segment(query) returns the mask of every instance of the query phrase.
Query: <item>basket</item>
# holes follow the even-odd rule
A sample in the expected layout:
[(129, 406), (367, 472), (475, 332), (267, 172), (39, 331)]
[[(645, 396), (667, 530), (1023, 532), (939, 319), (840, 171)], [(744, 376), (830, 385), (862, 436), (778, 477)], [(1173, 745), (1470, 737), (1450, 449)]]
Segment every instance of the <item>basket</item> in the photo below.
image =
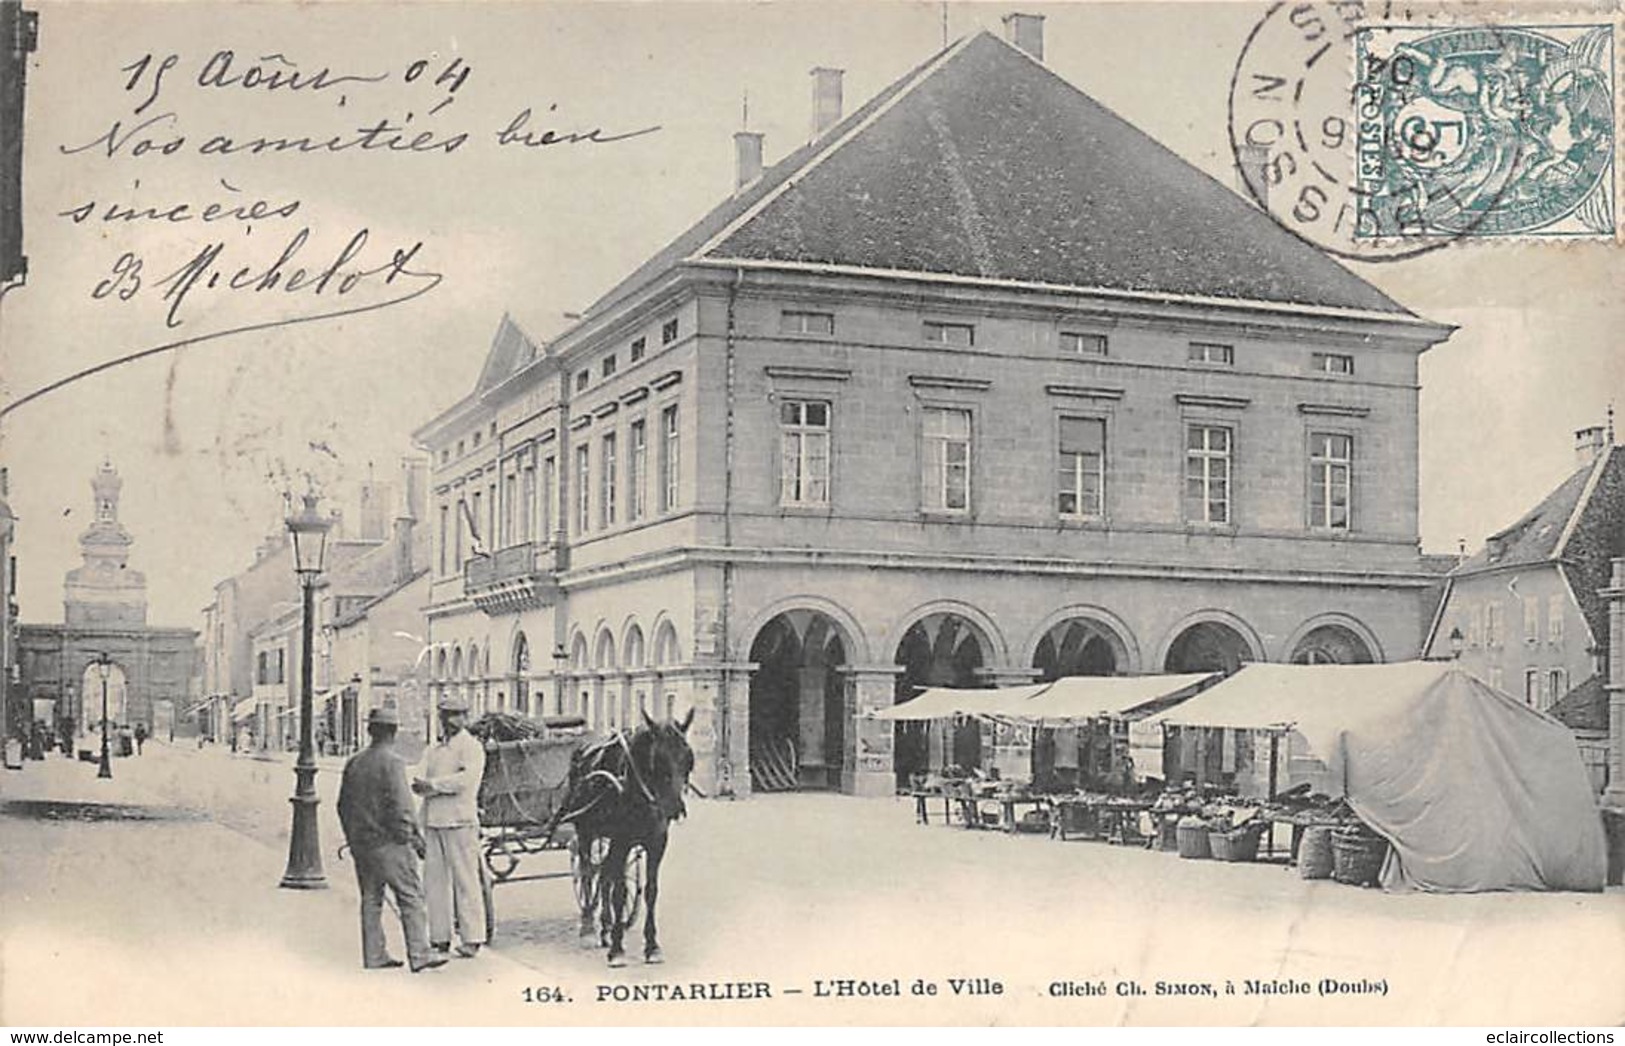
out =
[(1212, 855), (1215, 860), (1232, 862), (1247, 862), (1256, 861), (1262, 832), (1259, 827), (1254, 826), (1223, 832), (1211, 832), (1209, 837)]
[(1196, 817), (1187, 817), (1180, 820), (1177, 827), (1177, 848), (1180, 858), (1197, 859), (1210, 859), (1212, 855), (1209, 829), (1206, 822)]
[(1331, 845), (1334, 861), (1332, 878), (1339, 883), (1358, 886), (1375, 885), (1387, 853), (1388, 843), (1386, 839), (1361, 831), (1339, 830), (1331, 834)]
[(1329, 825), (1309, 825), (1304, 830), (1298, 852), (1298, 870), (1301, 878), (1311, 880), (1330, 878), (1334, 868), (1334, 856), (1332, 850), (1332, 837), (1333, 827)]

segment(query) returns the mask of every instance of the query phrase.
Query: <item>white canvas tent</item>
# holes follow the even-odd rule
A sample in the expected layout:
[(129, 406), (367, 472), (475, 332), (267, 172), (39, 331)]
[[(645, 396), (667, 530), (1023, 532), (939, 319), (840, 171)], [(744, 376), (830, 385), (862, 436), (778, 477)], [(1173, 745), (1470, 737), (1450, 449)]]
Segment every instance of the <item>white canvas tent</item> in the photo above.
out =
[(1251, 665), (1181, 705), (1143, 722), (1248, 729), (1292, 729), (1325, 766), (1327, 793), (1345, 796), (1357, 815), (1394, 845), (1381, 879), (1386, 887), (1461, 892), (1506, 889), (1602, 889), (1605, 872), (1604, 838), (1596, 803), (1571, 733), (1559, 723), (1519, 703), (1448, 662), (1411, 662), (1385, 665)]
[(1113, 715), (1129, 715), (1146, 707), (1164, 705), (1195, 693), (1201, 686), (1216, 677), (1211, 673), (1178, 675), (1068, 677), (1050, 683), (992, 689), (927, 688), (910, 700), (874, 714), (877, 719), (896, 721), (920, 721), (963, 715), (987, 716), (1033, 723), (1077, 721)]

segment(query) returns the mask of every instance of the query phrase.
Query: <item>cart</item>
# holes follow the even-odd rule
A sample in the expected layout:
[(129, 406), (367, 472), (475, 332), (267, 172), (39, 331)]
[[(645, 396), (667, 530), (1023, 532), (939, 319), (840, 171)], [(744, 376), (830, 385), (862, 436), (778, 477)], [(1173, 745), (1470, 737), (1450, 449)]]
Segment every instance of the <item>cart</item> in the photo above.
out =
[[(577, 906), (584, 919), (598, 908), (597, 874), (607, 854), (608, 840), (595, 839), (590, 853), (580, 853), (574, 826), (559, 820), (567, 795), (572, 759), (593, 739), (583, 729), (565, 729), (522, 740), (485, 742), (486, 763), (478, 794), (482, 859), (481, 878), (485, 897), (487, 939), (495, 930), (494, 886), (569, 877)], [(630, 923), (640, 917), (644, 877), (644, 853), (636, 846), (627, 858), (625, 875)], [(551, 859), (550, 866), (532, 870), (532, 864)], [(567, 853), (563, 868), (558, 857)]]

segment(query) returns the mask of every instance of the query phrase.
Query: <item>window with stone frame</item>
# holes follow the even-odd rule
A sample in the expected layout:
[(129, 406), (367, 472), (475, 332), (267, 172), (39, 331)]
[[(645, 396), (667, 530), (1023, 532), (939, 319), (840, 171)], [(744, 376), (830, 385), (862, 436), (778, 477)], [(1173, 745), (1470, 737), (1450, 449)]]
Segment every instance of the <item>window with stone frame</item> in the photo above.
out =
[(1348, 531), (1351, 527), (1353, 437), (1345, 434), (1316, 432), (1311, 434), (1311, 444), (1309, 468), (1309, 526), (1314, 529)]
[(1545, 707), (1549, 708), (1563, 698), (1568, 690), (1567, 672), (1562, 668), (1554, 668), (1547, 671), (1546, 682), (1546, 698)]
[(1540, 674), (1539, 669), (1529, 668), (1524, 671), (1524, 692), (1523, 697), (1527, 706), (1533, 708), (1539, 708)]
[(661, 438), (659, 461), (659, 496), (658, 509), (663, 514), (672, 511), (678, 503), (680, 484), (681, 452), (677, 405), (673, 404), (662, 409), (660, 414)]
[(961, 408), (928, 407), (922, 412), (923, 448), (922, 507), (925, 511), (943, 513), (966, 513), (970, 508), (972, 468), (972, 415), (970, 410)]
[(575, 529), (577, 534), (586, 534), (590, 529), (591, 518), (590, 499), (589, 495), (591, 482), (590, 459), (590, 448), (584, 443), (575, 449), (576, 463), (575, 489), (576, 497)]
[(1531, 644), (1538, 642), (1541, 634), (1540, 625), (1540, 600), (1534, 596), (1526, 596), (1521, 599), (1523, 618), (1523, 637), (1525, 642)]
[(1566, 606), (1564, 596), (1560, 594), (1553, 594), (1548, 597), (1547, 604), (1547, 640), (1549, 644), (1561, 646), (1564, 639), (1564, 617)]
[(1227, 426), (1201, 423), (1187, 425), (1186, 456), (1185, 515), (1189, 522), (1223, 525), (1232, 523), (1232, 476), (1233, 430)]
[(627, 513), (629, 522), (637, 522), (646, 515), (647, 439), (647, 423), (641, 418), (630, 423), (628, 430), (627, 478)]
[(600, 506), (600, 525), (605, 528), (614, 527), (617, 521), (617, 439), (615, 433), (607, 433), (602, 437), (600, 447), (600, 473), (601, 485), (599, 502)]
[(827, 506), (830, 499), (830, 463), (831, 405), (828, 401), (809, 399), (784, 399), (779, 402), (780, 440), (780, 504), (787, 506)]
[(1106, 428), (1104, 420), (1098, 418), (1060, 417), (1059, 424), (1058, 512), (1065, 518), (1098, 518), (1103, 515), (1106, 447)]

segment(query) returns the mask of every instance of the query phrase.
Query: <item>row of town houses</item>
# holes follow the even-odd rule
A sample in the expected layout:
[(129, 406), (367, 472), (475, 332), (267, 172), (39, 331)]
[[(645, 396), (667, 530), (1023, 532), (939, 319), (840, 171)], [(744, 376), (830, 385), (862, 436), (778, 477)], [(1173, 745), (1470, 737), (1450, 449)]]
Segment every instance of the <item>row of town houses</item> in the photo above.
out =
[[(512, 314), (497, 321), (473, 389), (418, 429), (398, 480), (371, 483), (333, 543), (317, 597), (317, 737), (330, 752), (353, 750), (368, 707), (392, 703), (421, 738), (437, 696), (457, 692), (481, 711), (583, 717), (596, 729), (693, 711), (698, 783), (709, 793), (749, 793), (753, 761), (790, 750), (801, 785), (875, 795), (945, 757), (870, 715), (926, 686), (1006, 685), (1071, 675), (1232, 670), (1245, 661), (1356, 662), (1451, 656), (1505, 691), (1571, 723), (1601, 790), (1609, 741), (1609, 651), (1623, 644), (1608, 604), (1611, 559), (1625, 555), (1625, 455), (1602, 427), (1580, 432), (1576, 470), (1533, 511), (1470, 558), (1423, 556), (1418, 537), (1418, 359), (1453, 330), (1413, 314), (1052, 73), (1042, 62), (1042, 17), (1011, 15), (1004, 38), (983, 32), (951, 46), (851, 113), (843, 112), (839, 70), (813, 70), (814, 136), (765, 168), (761, 135), (740, 132), (734, 193), (545, 343)], [(278, 748), (295, 737), (300, 620), (289, 546), (271, 536), (245, 571), (218, 584), (201, 633), (199, 729), (222, 742)]]

